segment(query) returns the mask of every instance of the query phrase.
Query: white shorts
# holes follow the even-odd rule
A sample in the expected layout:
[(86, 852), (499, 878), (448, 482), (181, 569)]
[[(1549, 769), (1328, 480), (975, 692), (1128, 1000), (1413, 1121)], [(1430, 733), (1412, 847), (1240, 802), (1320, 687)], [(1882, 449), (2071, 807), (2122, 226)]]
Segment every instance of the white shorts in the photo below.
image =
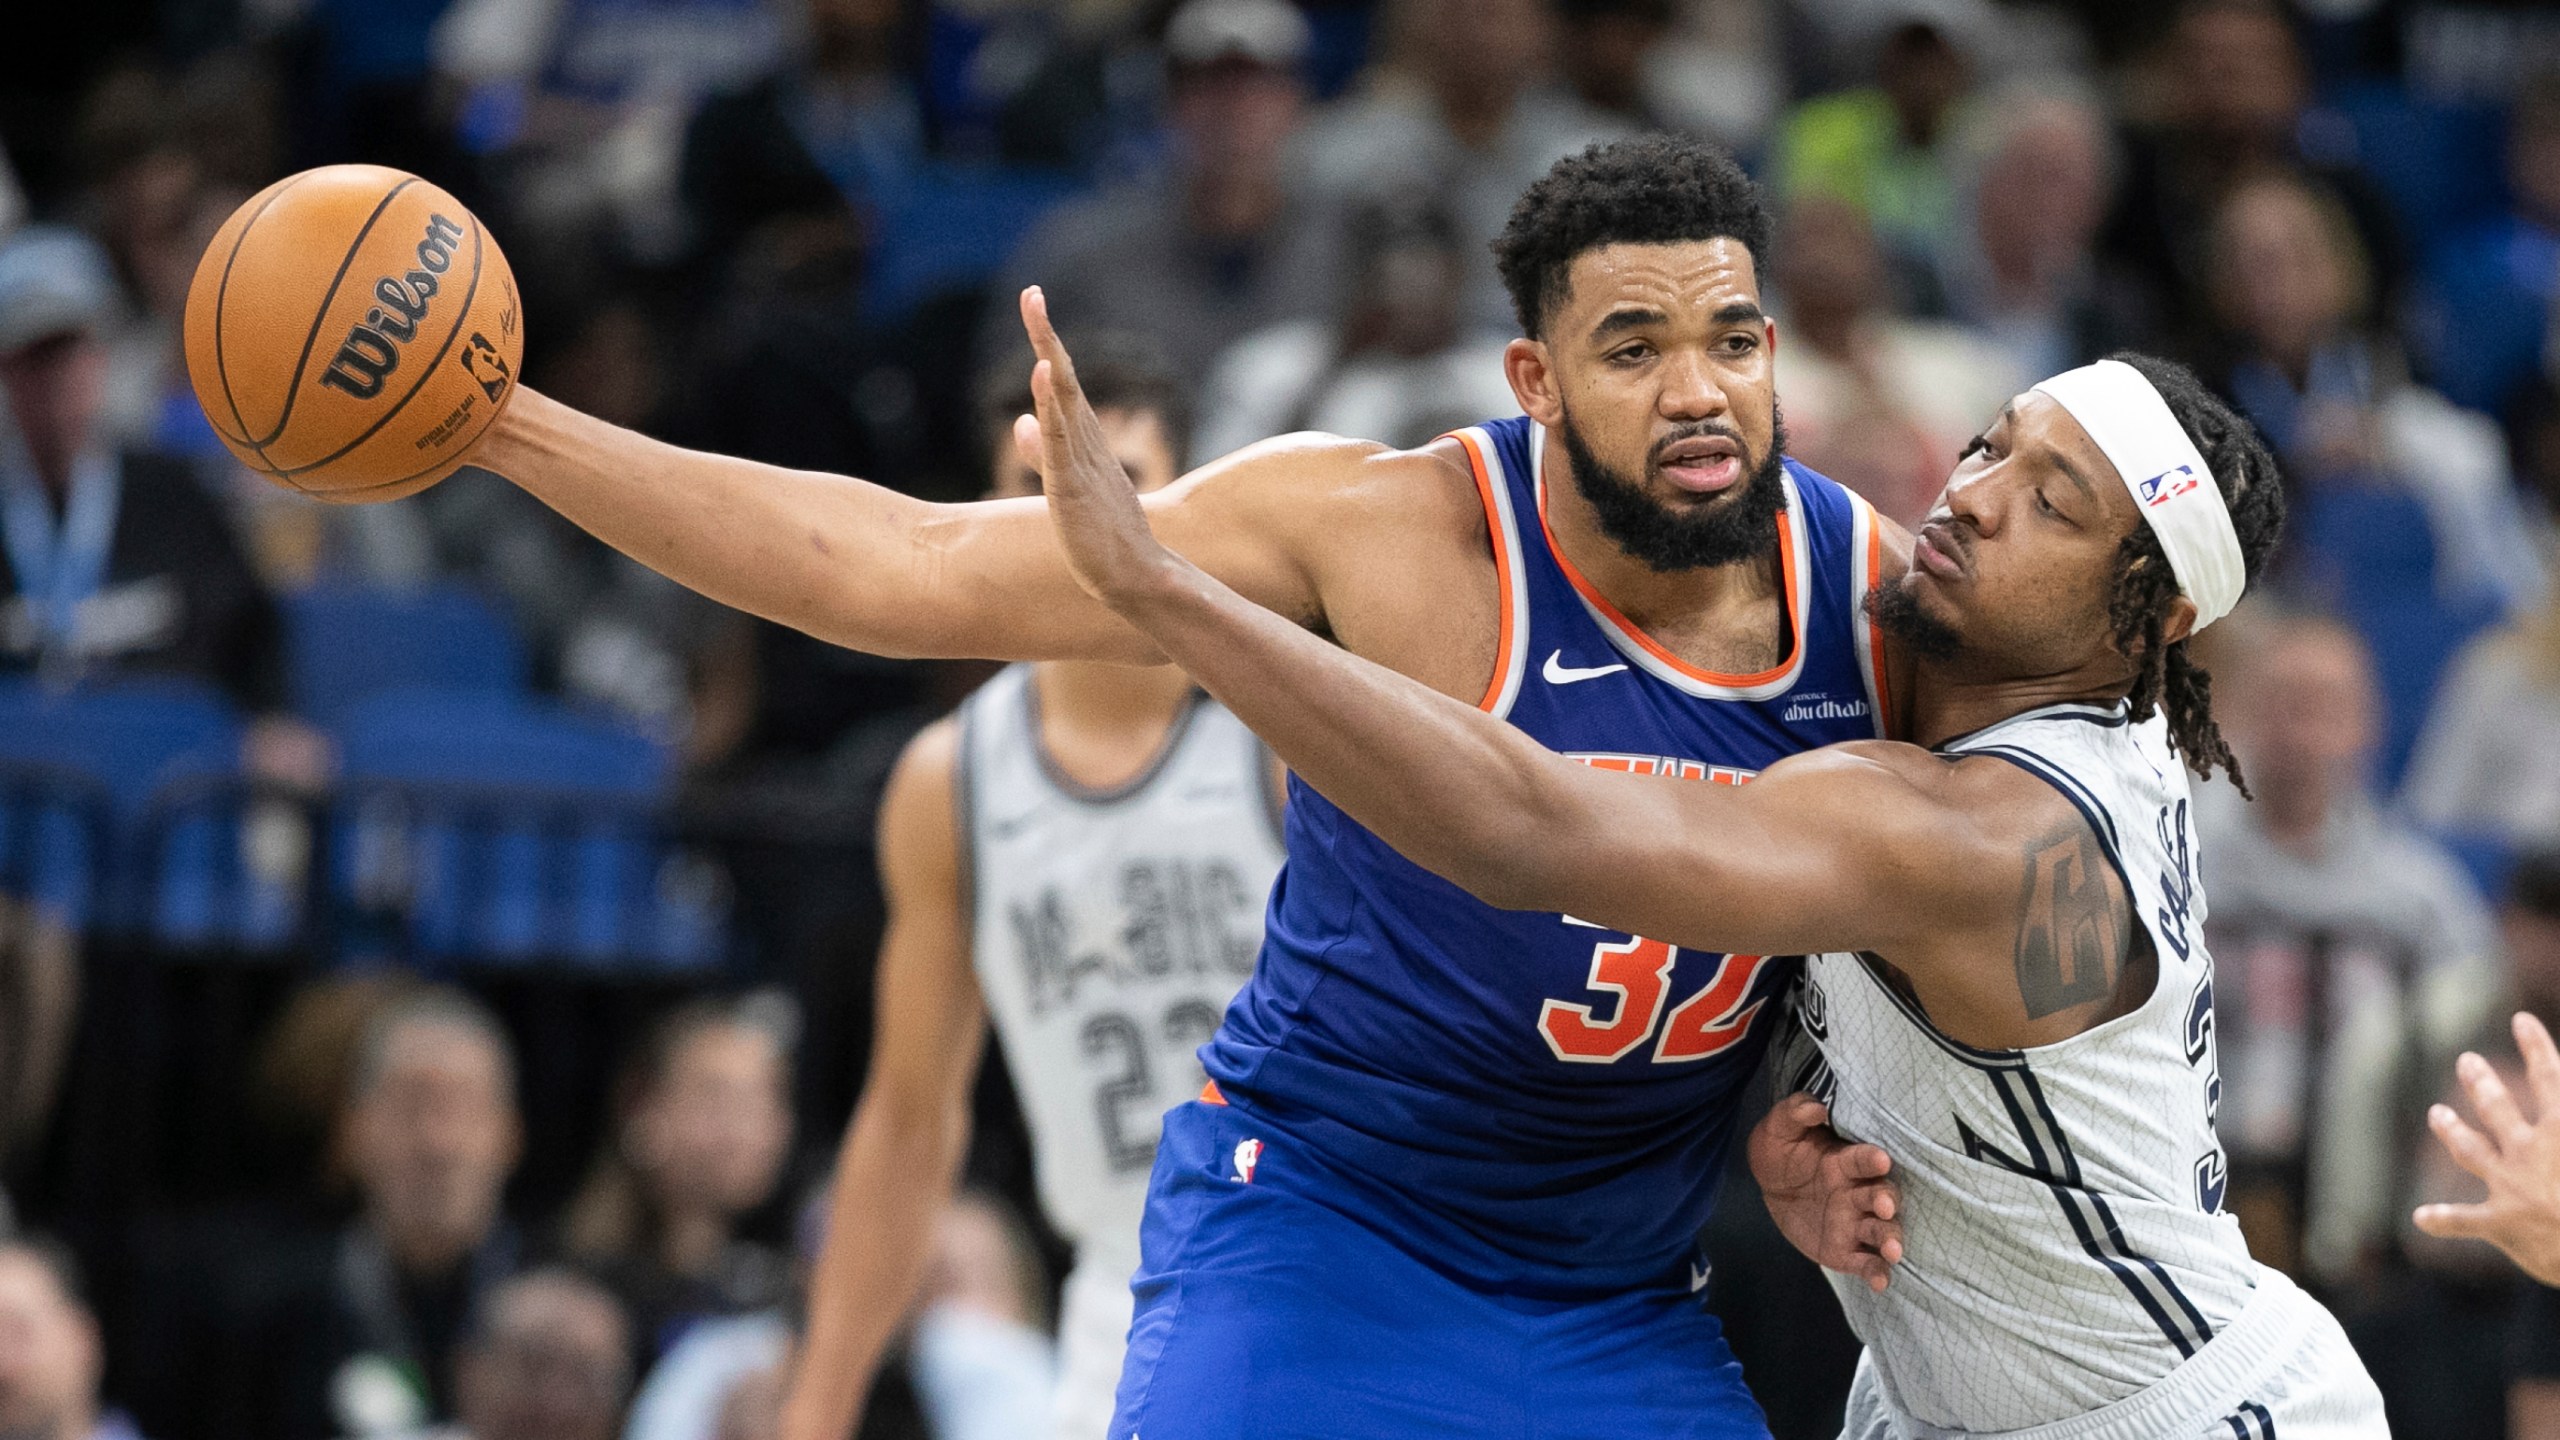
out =
[(2039, 1426), (2002, 1432), (1964, 1432), (1928, 1425), (1898, 1413), (1869, 1354), (1862, 1354), (1847, 1408), (1842, 1440), (2389, 1440), (2380, 1393), (2331, 1314), (2279, 1273), (2261, 1268), (2256, 1292), (2239, 1316), (2170, 1374), (2142, 1390), (2090, 1413)]
[(1079, 1262), (1063, 1286), (1059, 1324), (1059, 1372), (1051, 1425), (1052, 1440), (1107, 1440), (1135, 1304), (1129, 1287), (1131, 1267)]

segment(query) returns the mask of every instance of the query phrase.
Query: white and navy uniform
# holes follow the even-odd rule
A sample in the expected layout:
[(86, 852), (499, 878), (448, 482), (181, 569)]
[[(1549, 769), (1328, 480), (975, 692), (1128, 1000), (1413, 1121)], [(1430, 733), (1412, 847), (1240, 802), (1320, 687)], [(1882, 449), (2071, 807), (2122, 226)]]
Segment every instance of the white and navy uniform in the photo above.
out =
[[(1800, 997), (1799, 1018), (1818, 1055), (1798, 1046), (1794, 1078), (1829, 1102), (1838, 1130), (1890, 1153), (1902, 1194), (1906, 1254), (1882, 1296), (1847, 1276), (1831, 1277), (1851, 1325), (1866, 1344), (1844, 1432), (1852, 1440), (1915, 1440), (1988, 1435), (2078, 1440), (2339, 1440), (2387, 1435), (2379, 1395), (2332, 1316), (2277, 1272), (2251, 1261), (2236, 1220), (2222, 1211), (2226, 1172), (2214, 1125), (2221, 1087), (2214, 1050), (2212, 964), (2203, 942), (2204, 897), (2196, 884), (2188, 781), (2159, 717), (2133, 725), (2121, 705), (2039, 708), (1940, 747), (1941, 754), (1996, 757), (2048, 783), (2081, 813), (2113, 866), (2158, 954), (2158, 983), (2139, 1009), (2054, 1045), (1986, 1051), (1946, 1037), (1874, 962), (1853, 953), (1813, 957)], [(2054, 875), (2052, 884), (2097, 884), (2100, 876)]]
[(976, 971), (1032, 1137), (1038, 1193), (1051, 1224), (1078, 1247), (1062, 1304), (1057, 1440), (1099, 1440), (1108, 1429), (1131, 1312), (1139, 1228), (1163, 1112), (1200, 1094), (1204, 1076), (1194, 1052), (1212, 1034), (1259, 953), (1265, 901), (1283, 854), (1267, 750), (1218, 704), (1195, 691), (1152, 761), (1137, 778), (1106, 792), (1081, 785), (1058, 770), (1041, 741), (1033, 667), (1018, 664), (1001, 672), (961, 707), (958, 783)]

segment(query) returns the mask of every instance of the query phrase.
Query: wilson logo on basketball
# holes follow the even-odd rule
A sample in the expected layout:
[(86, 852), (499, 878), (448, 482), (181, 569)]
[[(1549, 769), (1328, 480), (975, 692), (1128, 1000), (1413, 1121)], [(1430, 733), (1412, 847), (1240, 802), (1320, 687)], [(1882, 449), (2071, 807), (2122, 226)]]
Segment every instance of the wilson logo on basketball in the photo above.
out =
[[(385, 275), (378, 280), (372, 293), (379, 304), (351, 329), (318, 382), (359, 399), (375, 399), (401, 361), (400, 346), (416, 338), (418, 323), (424, 318), (464, 234), (461, 225), (441, 214), (432, 214), (415, 252), (417, 266), (402, 276)], [(474, 378), (489, 382), (474, 369)]]

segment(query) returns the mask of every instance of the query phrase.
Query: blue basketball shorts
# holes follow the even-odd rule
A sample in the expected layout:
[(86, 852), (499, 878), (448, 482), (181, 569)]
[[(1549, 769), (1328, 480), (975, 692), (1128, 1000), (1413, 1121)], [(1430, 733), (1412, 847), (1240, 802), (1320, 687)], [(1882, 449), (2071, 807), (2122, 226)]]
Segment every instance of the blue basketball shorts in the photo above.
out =
[(1497, 1297), (1453, 1279), (1351, 1217), (1272, 1181), (1272, 1169), (1290, 1164), (1285, 1140), (1263, 1145), (1250, 1116), (1235, 1106), (1193, 1102), (1168, 1113), (1152, 1179), (1134, 1285), (1135, 1315), (1109, 1440), (1645, 1440), (1766, 1440), (1769, 1431), (1714, 1318), (1678, 1279), (1655, 1289), (1576, 1303)]

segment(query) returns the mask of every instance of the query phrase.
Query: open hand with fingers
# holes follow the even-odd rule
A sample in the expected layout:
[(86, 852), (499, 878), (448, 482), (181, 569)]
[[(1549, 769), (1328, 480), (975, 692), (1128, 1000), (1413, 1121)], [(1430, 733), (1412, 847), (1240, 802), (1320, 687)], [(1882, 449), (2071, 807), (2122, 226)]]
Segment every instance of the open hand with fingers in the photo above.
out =
[(2417, 1228), (2433, 1236), (2481, 1239), (2497, 1246), (2533, 1277), (2547, 1285), (2560, 1285), (2560, 1052), (2540, 1020), (2525, 1012), (2513, 1017), (2513, 1033), (2524, 1058), (2534, 1113), (2529, 1117), (2491, 1065), (2474, 1053), (2461, 1056), (2456, 1069), (2480, 1128), (2475, 1129), (2447, 1105), (2431, 1106), (2428, 1123), (2458, 1164), (2487, 1183), (2489, 1195), (2481, 1204), (2424, 1204), (2413, 1214)]
[(1020, 310), (1037, 358), (1031, 385), (1038, 414), (1015, 421), (1014, 441), (1024, 460), (1040, 472), (1051, 516), (1075, 578), (1089, 594), (1122, 612), (1146, 594), (1159, 592), (1191, 567), (1155, 539), (1128, 475), (1113, 451), (1099, 420), (1078, 384), (1072, 358), (1050, 322), (1043, 292), (1036, 285), (1023, 291)]
[(1856, 1276), (1880, 1293), (1888, 1287), (1891, 1268), (1904, 1257), (1897, 1185), (1890, 1179), (1891, 1159), (1877, 1146), (1850, 1142), (1830, 1128), (1828, 1108), (1808, 1094), (1800, 1092), (1782, 1099), (1748, 1137), (1748, 1160), (1773, 1220), (1792, 1246), (1827, 1269)]

